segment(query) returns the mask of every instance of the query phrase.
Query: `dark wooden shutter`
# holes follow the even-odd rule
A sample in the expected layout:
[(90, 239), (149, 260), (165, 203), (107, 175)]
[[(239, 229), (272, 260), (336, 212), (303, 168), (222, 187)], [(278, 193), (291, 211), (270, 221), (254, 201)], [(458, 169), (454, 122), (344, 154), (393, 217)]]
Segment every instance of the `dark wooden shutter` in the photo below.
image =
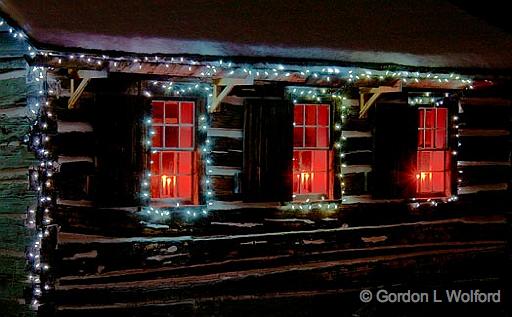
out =
[(394, 94), (392, 95), (386, 95), (384, 100), (377, 103), (375, 111), (373, 112), (375, 123), (374, 168), (374, 189), (373, 193), (376, 198), (406, 198), (414, 196), (415, 188), (416, 155), (417, 145), (417, 131), (418, 123), (416, 107), (408, 105), (407, 94)]
[(114, 94), (97, 94), (96, 111), (94, 130), (98, 135), (97, 158), (97, 174), (96, 190), (98, 204), (105, 206), (137, 206), (140, 202), (140, 186), (144, 163), (144, 151), (143, 140), (144, 136), (143, 115), (147, 103), (143, 97), (137, 96)]
[(290, 201), (292, 197), (292, 168), (293, 146), (293, 104), (286, 100), (248, 99), (245, 103), (244, 128), (244, 155), (243, 194), (247, 201)]

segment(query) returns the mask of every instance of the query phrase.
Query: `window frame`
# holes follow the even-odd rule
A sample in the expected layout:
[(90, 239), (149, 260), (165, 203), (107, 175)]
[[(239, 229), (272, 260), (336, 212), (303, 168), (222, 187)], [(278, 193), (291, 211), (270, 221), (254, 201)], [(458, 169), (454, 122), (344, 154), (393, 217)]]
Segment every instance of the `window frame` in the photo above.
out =
[[(191, 179), (190, 197), (153, 197), (151, 187), (150, 192), (150, 205), (156, 207), (168, 207), (177, 203), (185, 205), (195, 205), (199, 204), (199, 200), (198, 196), (200, 191), (200, 164), (197, 164), (198, 154), (197, 148), (198, 142), (198, 121), (197, 119), (201, 112), (201, 101), (195, 98), (164, 98), (154, 98), (150, 100), (150, 115), (153, 121), (151, 129), (153, 130), (157, 127), (161, 127), (162, 131), (162, 135), (161, 146), (156, 147), (152, 145), (149, 153), (148, 162), (149, 171), (152, 171), (152, 164), (157, 163), (152, 161), (152, 156), (157, 153), (159, 158), (159, 173), (163, 170), (162, 165), (163, 153), (173, 152), (177, 154), (180, 152), (189, 152), (191, 156), (191, 174), (183, 174), (179, 172), (179, 166), (177, 173), (169, 176), (190, 175)], [(178, 123), (165, 123), (166, 108), (165, 103), (172, 103), (177, 103), (178, 113)], [(177, 140), (178, 147), (166, 147), (165, 127), (178, 127), (178, 133)], [(192, 103), (192, 123), (181, 123), (181, 103)], [(180, 147), (181, 139), (181, 127), (192, 128), (192, 134), (191, 147)], [(154, 105), (155, 102), (163, 102), (162, 123), (155, 123), (153, 115)], [(159, 187), (160, 193), (162, 190), (161, 185)], [(150, 178), (150, 186), (152, 186), (152, 182)], [(152, 144), (154, 143), (152, 138)]]
[[(416, 170), (415, 193), (417, 198), (432, 198), (449, 197), (452, 193), (453, 176), (452, 160), (450, 146), (450, 126), (449, 122), (450, 116), (450, 108), (442, 106), (432, 106), (422, 105), (417, 108), (418, 116), (418, 143), (416, 151)], [(433, 181), (430, 186), (433, 191), (421, 191), (421, 185), (420, 180), (423, 173), (440, 173), (443, 173), (443, 191), (434, 191), (434, 186)], [(443, 161), (443, 170), (438, 170), (433, 167), (433, 159), (435, 152), (442, 153)], [(420, 157), (424, 153), (428, 153), (429, 157), (429, 170), (424, 170), (420, 168)], [(444, 109), (446, 115), (444, 128), (438, 127), (438, 117), (439, 109)], [(433, 127), (426, 127), (428, 110), (434, 110)], [(444, 139), (443, 141), (444, 147), (441, 148), (437, 146), (438, 131), (444, 131)], [(426, 146), (427, 131), (431, 131), (432, 137), (430, 146)], [(423, 130), (423, 145), (419, 141), (419, 135)], [(420, 120), (420, 113), (423, 112), (423, 120)], [(423, 121), (423, 126), (420, 125)]]
[[(313, 169), (314, 162), (313, 161), (314, 151), (326, 151), (325, 171), (321, 172), (326, 174), (326, 193), (320, 193), (315, 192), (307, 193), (301, 193), (300, 190), (301, 186), (299, 184), (299, 192), (295, 192), (295, 176), (297, 173), (301, 174), (301, 170), (299, 165), (299, 171), (296, 170), (294, 161), (292, 161), (292, 196), (294, 201), (303, 201), (309, 199), (316, 199), (320, 200), (323, 196), (326, 199), (332, 199), (333, 195), (334, 179), (334, 166), (332, 142), (332, 127), (331, 127), (333, 108), (333, 104), (329, 102), (313, 103), (305, 101), (294, 103), (293, 120), (293, 140), (292, 144), (293, 160), (295, 159), (295, 153), (308, 151), (311, 152), (311, 168)], [(327, 139), (326, 146), (306, 146), (306, 128), (315, 128), (315, 144), (319, 144), (319, 129), (323, 128), (327, 129)], [(306, 123), (306, 106), (315, 106), (316, 110), (315, 115), (315, 123), (314, 125)], [(327, 106), (327, 125), (319, 125), (318, 106)], [(295, 146), (295, 130), (297, 127), (302, 128), (302, 146)], [(295, 120), (295, 111), (297, 106), (302, 106), (302, 124), (297, 124)]]

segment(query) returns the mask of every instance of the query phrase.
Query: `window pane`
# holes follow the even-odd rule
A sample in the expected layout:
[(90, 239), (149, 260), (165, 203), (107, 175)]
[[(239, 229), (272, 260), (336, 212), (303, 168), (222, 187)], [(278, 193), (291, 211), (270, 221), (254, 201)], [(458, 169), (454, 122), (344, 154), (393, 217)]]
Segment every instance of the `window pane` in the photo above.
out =
[(425, 126), (425, 122), (424, 117), (425, 113), (425, 109), (419, 109), (418, 113), (419, 115), (419, 128), (424, 128)]
[(435, 146), (436, 149), (442, 149), (446, 148), (446, 130), (444, 129), (436, 129)]
[(424, 137), (425, 133), (424, 130), (419, 130), (418, 133), (418, 148), (424, 148)]
[(300, 158), (300, 151), (293, 151), (293, 171), (297, 171), (299, 170)]
[(435, 192), (444, 192), (444, 172), (432, 172), (432, 191)]
[(444, 171), (445, 164), (444, 163), (444, 158), (445, 154), (444, 151), (433, 151), (432, 153), (431, 170), (434, 171)]
[(311, 151), (313, 154), (313, 158), (312, 171), (326, 171), (327, 169), (327, 150), (320, 150), (316, 151)]
[(193, 128), (191, 127), (181, 127), (180, 130), (180, 142), (179, 147), (182, 148), (192, 148), (193, 146)]
[(303, 137), (304, 129), (301, 127), (295, 127), (294, 130), (294, 147), (302, 147), (304, 146), (303, 141)]
[(308, 127), (306, 128), (305, 129), (305, 147), (315, 147), (316, 145), (316, 128), (312, 127)]
[(152, 128), (155, 133), (152, 137), (152, 146), (155, 147), (162, 147), (163, 145), (163, 136), (162, 131), (163, 131), (162, 127), (157, 126)]
[(151, 177), (151, 197), (155, 198), (159, 198), (161, 197), (160, 188), (160, 176), (156, 175)]
[(316, 125), (316, 110), (317, 106), (311, 105), (307, 105), (306, 108), (306, 121), (305, 119), (306, 125)]
[(304, 124), (304, 120), (303, 116), (304, 106), (302, 105), (296, 105), (294, 108), (294, 121), (296, 124), (297, 125), (302, 125)]
[(425, 135), (425, 139), (424, 148), (433, 148), (434, 144), (433, 142), (434, 130), (424, 130)]
[(326, 193), (327, 191), (327, 173), (325, 172), (316, 172), (312, 173), (312, 192), (315, 193)]
[(181, 123), (185, 123), (192, 124), (193, 122), (194, 103), (192, 102), (183, 102), (180, 104), (181, 108)]
[(426, 115), (425, 128), (434, 128), (435, 113), (435, 109), (426, 109)]
[(178, 103), (176, 102), (166, 102), (165, 105), (165, 123), (168, 124), (177, 124), (178, 122)]
[(328, 105), (320, 105), (322, 106), (317, 106), (318, 108), (318, 125), (324, 126), (328, 126), (329, 122), (329, 109)]
[(160, 169), (160, 157), (161, 153), (152, 153), (151, 156), (150, 164), (151, 168), (151, 173), (154, 175), (159, 175)]
[(329, 128), (318, 128), (317, 133), (318, 131), (318, 140), (317, 147), (328, 147), (329, 145)]
[(192, 163), (193, 165), (192, 156), (192, 152), (188, 151), (182, 151), (184, 152), (179, 152), (179, 162), (178, 173), (181, 174), (192, 174)]
[(447, 125), (447, 112), (448, 112), (446, 108), (437, 108), (437, 126), (435, 126), (439, 129), (446, 129)]
[(303, 171), (310, 171), (312, 167), (312, 151), (300, 151), (300, 170)]
[(164, 102), (160, 101), (154, 101), (156, 102), (152, 102), (152, 117), (153, 123), (161, 123), (163, 122), (164, 112), (163, 113)]
[(177, 196), (181, 198), (186, 198), (190, 199), (192, 196), (192, 177), (190, 176), (178, 176), (177, 179)]
[(162, 169), (160, 173), (162, 175), (169, 175), (176, 174), (177, 172), (177, 153), (175, 152), (162, 152)]
[(165, 147), (176, 148), (178, 147), (178, 131), (179, 129), (180, 128), (172, 126), (174, 127), (166, 127), (165, 130)]
[(417, 161), (418, 169), (420, 172), (423, 171), (429, 171), (430, 169), (430, 164), (431, 152), (429, 151), (419, 151)]
[(295, 194), (299, 194), (300, 192), (300, 173), (293, 173), (293, 191)]

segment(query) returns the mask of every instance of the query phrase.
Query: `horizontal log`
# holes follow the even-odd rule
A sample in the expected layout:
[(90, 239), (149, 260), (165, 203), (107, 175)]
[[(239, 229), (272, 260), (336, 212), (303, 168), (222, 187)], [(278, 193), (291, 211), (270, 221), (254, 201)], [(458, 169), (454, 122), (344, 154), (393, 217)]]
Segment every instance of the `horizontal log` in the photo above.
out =
[(492, 137), (507, 136), (511, 135), (509, 130), (485, 129), (469, 129), (465, 128), (463, 129), (459, 129), (459, 135), (463, 137)]
[(51, 144), (53, 152), (59, 156), (93, 156), (97, 151), (96, 139), (93, 133), (89, 132), (70, 132), (68, 133), (60, 133), (52, 137)]
[[(323, 289), (353, 288), (363, 281), (371, 280), (375, 283), (392, 283), (434, 278), (463, 278), (473, 277), (476, 272), (486, 272), (488, 276), (492, 266), (491, 262), (505, 258), (504, 246), (494, 246), (439, 250), (419, 251), (396, 255), (385, 255), (354, 259), (335, 259), (328, 261), (293, 264), (270, 268), (258, 268), (241, 271), (216, 273), (199, 276), (167, 277), (162, 279), (104, 284), (57, 286), (55, 299), (61, 304), (85, 304), (130, 303), (141, 301), (188, 298), (192, 297), (196, 298), (226, 295), (234, 296), (259, 294), (269, 292), (284, 292), (292, 290), (309, 291)], [(502, 265), (495, 271), (504, 272), (506, 266)], [(471, 265), (464, 265), (469, 259), (476, 259)], [(425, 272), (435, 272), (430, 274)]]
[(511, 173), (512, 171), (510, 165), (481, 165), (463, 166), (459, 166), (459, 177), (462, 181), (458, 186), (465, 186), (483, 184), (488, 184), (510, 182), (512, 174)]
[(460, 138), (461, 146), (458, 151), (457, 159), (463, 161), (506, 161), (510, 159), (509, 136), (489, 137), (472, 136), (474, 137), (468, 137)]
[(508, 107), (512, 106), (512, 100), (504, 98), (492, 97), (462, 97), (460, 100), (462, 105), (465, 106), (503, 106)]
[(495, 191), (506, 191), (510, 188), (508, 183), (497, 183), (495, 184), (486, 184), (470, 186), (462, 186), (458, 188), (458, 194), (460, 195), (471, 194), (480, 192)]
[(2, 159), (0, 161), (0, 169), (21, 168), (27, 168), (35, 164), (36, 160), (33, 152), (29, 152), (25, 146), (21, 146), (13, 142), (9, 146), (3, 145), (0, 151)]
[(237, 186), (235, 179), (235, 177), (231, 176), (210, 176), (211, 184), (211, 188), (214, 193), (216, 199), (226, 201), (240, 200), (240, 193), (239, 195), (240, 190)]
[(25, 212), (27, 207), (33, 205), (36, 200), (36, 193), (28, 189), (28, 179), (26, 178), (24, 179), (15, 181), (11, 180), (1, 181), (0, 184), (0, 201), (3, 201), (0, 205), (0, 214), (2, 213), (18, 211), (21, 213)]
[(342, 151), (346, 153), (347, 152), (352, 152), (370, 150), (370, 152), (373, 148), (373, 142), (374, 142), (373, 138), (369, 137), (359, 137), (355, 138), (348, 138), (344, 140), (340, 141), (342, 142)]
[(489, 105), (487, 106), (481, 106), (463, 107), (464, 112), (459, 116), (464, 128), (487, 129), (503, 129), (508, 130), (510, 126), (510, 121), (512, 114), (512, 108), (500, 106)]
[(215, 151), (211, 152), (210, 157), (211, 161), (214, 166), (223, 166), (231, 168), (241, 169), (243, 162), (243, 155), (242, 151), (229, 150), (225, 151)]
[(18, 105), (25, 105), (26, 103), (27, 86), (25, 77), (21, 77), (17, 78), (0, 80), (0, 109), (16, 107)]
[[(216, 235), (208, 237), (183, 237), (168, 238), (162, 237), (148, 238), (144, 237), (116, 238), (94, 237), (88, 238), (61, 233), (59, 239), (60, 243), (59, 250), (62, 257), (73, 257), (77, 254), (88, 253), (94, 251), (98, 254), (92, 267), (95, 272), (98, 265), (107, 265), (105, 272), (131, 267), (136, 268), (142, 266), (150, 267), (155, 265), (144, 260), (149, 257), (168, 254), (171, 249), (173, 254), (188, 254), (177, 262), (168, 262), (166, 266), (177, 267), (214, 261), (222, 261), (241, 258), (297, 254), (295, 255), (313, 254), (319, 251), (337, 250), (401, 244), (432, 243), (451, 241), (497, 240), (504, 239), (506, 224), (502, 218), (488, 219), (474, 221), (469, 219), (454, 219), (412, 223), (344, 228), (320, 229), (309, 231), (299, 231), (221, 236)], [(111, 255), (118, 254), (132, 254), (124, 261), (116, 261)], [(378, 242), (362, 239), (374, 236), (386, 236), (385, 240)], [(80, 258), (73, 262), (79, 265), (84, 260)], [(307, 241), (319, 241), (319, 243), (307, 243)]]
[(27, 48), (28, 43), (23, 39), (15, 38), (10, 32), (0, 31), (0, 57), (8, 58), (17, 57), (21, 57), (28, 53)]
[(26, 61), (23, 57), (10, 57), (4, 58), (0, 56), (0, 70), (16, 70), (25, 69), (29, 66), (28, 65)]
[(234, 176), (240, 173), (241, 173), (241, 169), (237, 168), (228, 167), (222, 166), (211, 166), (207, 168), (207, 173), (208, 175), (227, 176)]
[(212, 144), (212, 151), (227, 151), (231, 150), (231, 151), (235, 150), (242, 151), (242, 149), (243, 143), (241, 139), (228, 137), (209, 137), (210, 140)]
[(210, 113), (210, 127), (213, 128), (236, 129), (243, 129), (243, 124), (244, 108), (239, 106), (234, 106), (227, 104), (220, 104), (220, 111), (216, 112)]
[(24, 223), (24, 213), (25, 209), (17, 210), (13, 209), (11, 212), (15, 211), (19, 213), (13, 214), (6, 214), (0, 213), (0, 228), (3, 228), (0, 231), (0, 244), (3, 251), (12, 253), (17, 252), (23, 252), (26, 244), (29, 240), (29, 232), (27, 228)]
[(57, 121), (57, 132), (59, 133), (80, 132), (92, 132), (93, 130), (92, 126), (90, 123), (86, 122), (77, 122), (61, 121)]
[(359, 151), (344, 152), (345, 155), (343, 159), (344, 164), (349, 165), (371, 165), (373, 162), (373, 154), (371, 150), (357, 150)]
[(372, 132), (370, 131), (353, 131), (345, 130), (343, 131), (342, 132), (342, 137), (349, 138), (371, 138), (372, 136)]
[(349, 165), (343, 168), (343, 173), (346, 174), (368, 173), (372, 171), (372, 166), (370, 165)]
[(505, 166), (509, 167), (511, 166), (511, 162), (507, 160), (508, 161), (457, 161), (457, 166), (463, 166), (461, 167), (468, 166)]
[(210, 137), (222, 137), (235, 138), (239, 139), (243, 138), (243, 130), (237, 129), (229, 129), (215, 128), (212, 128), (208, 129), (207, 134)]

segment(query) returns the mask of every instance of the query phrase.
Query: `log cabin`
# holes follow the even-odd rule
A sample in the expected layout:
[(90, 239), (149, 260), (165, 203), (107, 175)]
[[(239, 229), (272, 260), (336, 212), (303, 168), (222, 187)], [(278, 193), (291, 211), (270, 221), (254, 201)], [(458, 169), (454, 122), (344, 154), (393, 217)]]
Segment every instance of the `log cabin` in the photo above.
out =
[[(501, 289), (509, 298), (494, 307), (456, 308), (468, 314), (505, 316), (510, 310), (510, 243), (512, 59), (512, 37), (448, 4), (377, 4), (370, 13), (365, 1), (323, 4), (312, 16), (306, 11), (316, 4), (273, 3), (270, 11), (252, 2), (214, 6), (195, 1), (177, 6), (172, 0), (155, 12), (132, 2), (120, 9), (94, 1), (54, 5), (28, 1), (24, 5), (5, 0), (0, 28), (0, 80), (1, 148), (0, 179), (2, 242), (3, 289), (2, 303), (24, 302), (23, 307), (7, 306), (6, 315), (27, 315), (29, 307), (42, 316), (134, 315), (267, 315), (326, 314), (336, 308), (341, 316), (386, 315), (397, 308), (359, 301), (360, 289), (403, 288), (435, 289), (440, 287)], [(223, 26), (216, 20), (220, 15), (233, 18)], [(417, 309), (404, 308), (401, 313), (419, 316)], [(467, 34), (477, 33), (486, 38), (479, 43)], [(365, 17), (377, 21), (360, 26)], [(260, 20), (265, 14), (275, 25)], [(422, 312), (427, 316), (436, 312), (429, 308)], [(396, 35), (409, 45), (392, 40)], [(290, 11), (288, 19), (278, 12)], [(360, 38), (349, 34), (361, 31)]]

